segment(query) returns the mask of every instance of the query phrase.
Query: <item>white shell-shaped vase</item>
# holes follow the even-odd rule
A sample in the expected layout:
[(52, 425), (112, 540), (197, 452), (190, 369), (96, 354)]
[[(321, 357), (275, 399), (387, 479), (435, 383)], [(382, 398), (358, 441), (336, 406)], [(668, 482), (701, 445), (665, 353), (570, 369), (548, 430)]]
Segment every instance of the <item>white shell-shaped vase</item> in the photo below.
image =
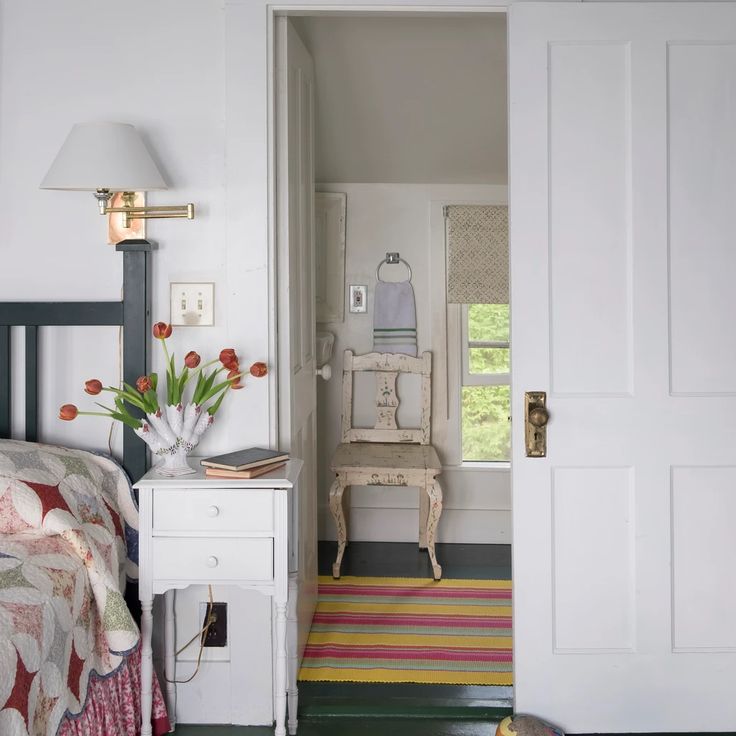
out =
[(167, 406), (163, 412), (159, 411), (155, 414), (149, 414), (143, 422), (142, 427), (133, 431), (150, 447), (152, 453), (161, 460), (154, 468), (156, 473), (165, 477), (173, 477), (196, 473), (196, 469), (192, 468), (188, 461), (188, 456), (196, 446), (204, 432), (211, 426), (214, 418), (195, 404), (188, 404), (184, 406)]

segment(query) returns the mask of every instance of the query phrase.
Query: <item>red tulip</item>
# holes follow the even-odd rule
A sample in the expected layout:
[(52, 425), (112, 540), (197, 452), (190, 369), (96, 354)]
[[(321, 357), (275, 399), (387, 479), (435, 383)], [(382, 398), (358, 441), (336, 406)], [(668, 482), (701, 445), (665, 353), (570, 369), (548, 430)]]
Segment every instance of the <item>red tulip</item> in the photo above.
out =
[(201, 358), (195, 351), (191, 351), (185, 356), (184, 361), (187, 368), (194, 369), (200, 364)]
[(97, 395), (102, 392), (103, 386), (100, 380), (96, 379), (90, 379), (85, 382), (85, 392), (90, 395)]
[(263, 362), (254, 362), (250, 368), (250, 374), (255, 377), (259, 378), (265, 376), (268, 372), (267, 365)]
[(165, 339), (169, 337), (172, 333), (172, 325), (162, 322), (157, 322), (159, 323), (154, 324), (152, 331), (155, 338), (160, 339)]
[(219, 359), (223, 366), (231, 371), (238, 371), (238, 359), (234, 349), (228, 348), (220, 351)]
[(241, 377), (238, 370), (236, 369), (230, 371), (227, 376), (228, 380), (231, 380), (231, 388), (236, 390), (244, 388), (244, 386), (241, 382)]
[(77, 417), (78, 413), (78, 409), (75, 405), (71, 404), (66, 404), (60, 407), (59, 416), (61, 420), (69, 421), (73, 420)]
[(152, 382), (148, 376), (145, 375), (138, 378), (136, 382), (136, 387), (140, 393), (144, 393), (152, 388)]

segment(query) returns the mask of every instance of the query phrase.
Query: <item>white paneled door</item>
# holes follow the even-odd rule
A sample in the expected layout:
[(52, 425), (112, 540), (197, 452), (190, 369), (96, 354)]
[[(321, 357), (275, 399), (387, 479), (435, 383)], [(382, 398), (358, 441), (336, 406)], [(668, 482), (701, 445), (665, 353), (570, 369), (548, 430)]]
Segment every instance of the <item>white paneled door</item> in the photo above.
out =
[[(736, 731), (736, 330), (733, 319), (736, 264), (736, 6), (732, 3), (594, 3), (516, 3), (510, 8), (510, 186), (514, 418), (513, 495), (515, 684), (516, 710), (545, 716), (571, 732)], [(548, 391), (547, 458), (526, 458), (524, 449), (523, 392)]]
[[(287, 17), (278, 17), (276, 27), (277, 199), (276, 203), (277, 237), (279, 390), (279, 445), (304, 462), (293, 504), (292, 555), (290, 570), (298, 591), (295, 602), (292, 589), (289, 616), (298, 620), (297, 635), (290, 629), (290, 667), (295, 668), (301, 660), (316, 603), (317, 587), (317, 532), (315, 292), (314, 227), (314, 75), (312, 59)], [(290, 725), (294, 726), (296, 713), (290, 713)], [(296, 680), (292, 671), (290, 681)]]

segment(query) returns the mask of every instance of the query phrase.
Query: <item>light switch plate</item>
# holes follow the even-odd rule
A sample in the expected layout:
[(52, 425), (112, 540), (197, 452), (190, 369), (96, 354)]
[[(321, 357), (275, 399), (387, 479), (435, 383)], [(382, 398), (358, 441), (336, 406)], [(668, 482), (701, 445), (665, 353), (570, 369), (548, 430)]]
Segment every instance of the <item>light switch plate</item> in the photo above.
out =
[(349, 294), (350, 302), (349, 311), (352, 313), (365, 313), (367, 309), (366, 301), (367, 289), (366, 285), (357, 285), (351, 284), (349, 288)]
[(193, 283), (185, 282), (170, 282), (171, 317), (170, 321), (173, 326), (214, 326), (214, 282)]

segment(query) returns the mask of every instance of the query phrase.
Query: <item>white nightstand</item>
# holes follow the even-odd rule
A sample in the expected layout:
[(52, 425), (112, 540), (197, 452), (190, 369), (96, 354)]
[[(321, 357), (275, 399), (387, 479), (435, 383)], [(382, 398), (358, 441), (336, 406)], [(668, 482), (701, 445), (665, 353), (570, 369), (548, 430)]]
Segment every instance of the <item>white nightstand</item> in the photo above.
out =
[[(287, 698), (287, 610), (289, 591), (289, 517), (290, 495), (295, 487), (302, 464), (300, 460), (291, 460), (281, 468), (258, 478), (237, 480), (206, 478), (197, 458), (190, 458), (190, 464), (197, 473), (176, 478), (160, 477), (152, 469), (135, 484), (139, 497), (139, 587), (142, 610), (141, 633), (142, 639), (141, 700), (142, 736), (150, 736), (152, 665), (152, 608), (154, 594), (165, 594), (165, 667), (167, 680), (175, 680), (174, 590), (196, 584), (232, 585), (255, 590), (273, 597), (276, 623), (274, 715), (276, 736), (284, 736)], [(296, 731), (296, 682), (289, 686), (289, 731)], [(176, 711), (176, 685), (167, 681), (166, 691), (172, 724)]]

